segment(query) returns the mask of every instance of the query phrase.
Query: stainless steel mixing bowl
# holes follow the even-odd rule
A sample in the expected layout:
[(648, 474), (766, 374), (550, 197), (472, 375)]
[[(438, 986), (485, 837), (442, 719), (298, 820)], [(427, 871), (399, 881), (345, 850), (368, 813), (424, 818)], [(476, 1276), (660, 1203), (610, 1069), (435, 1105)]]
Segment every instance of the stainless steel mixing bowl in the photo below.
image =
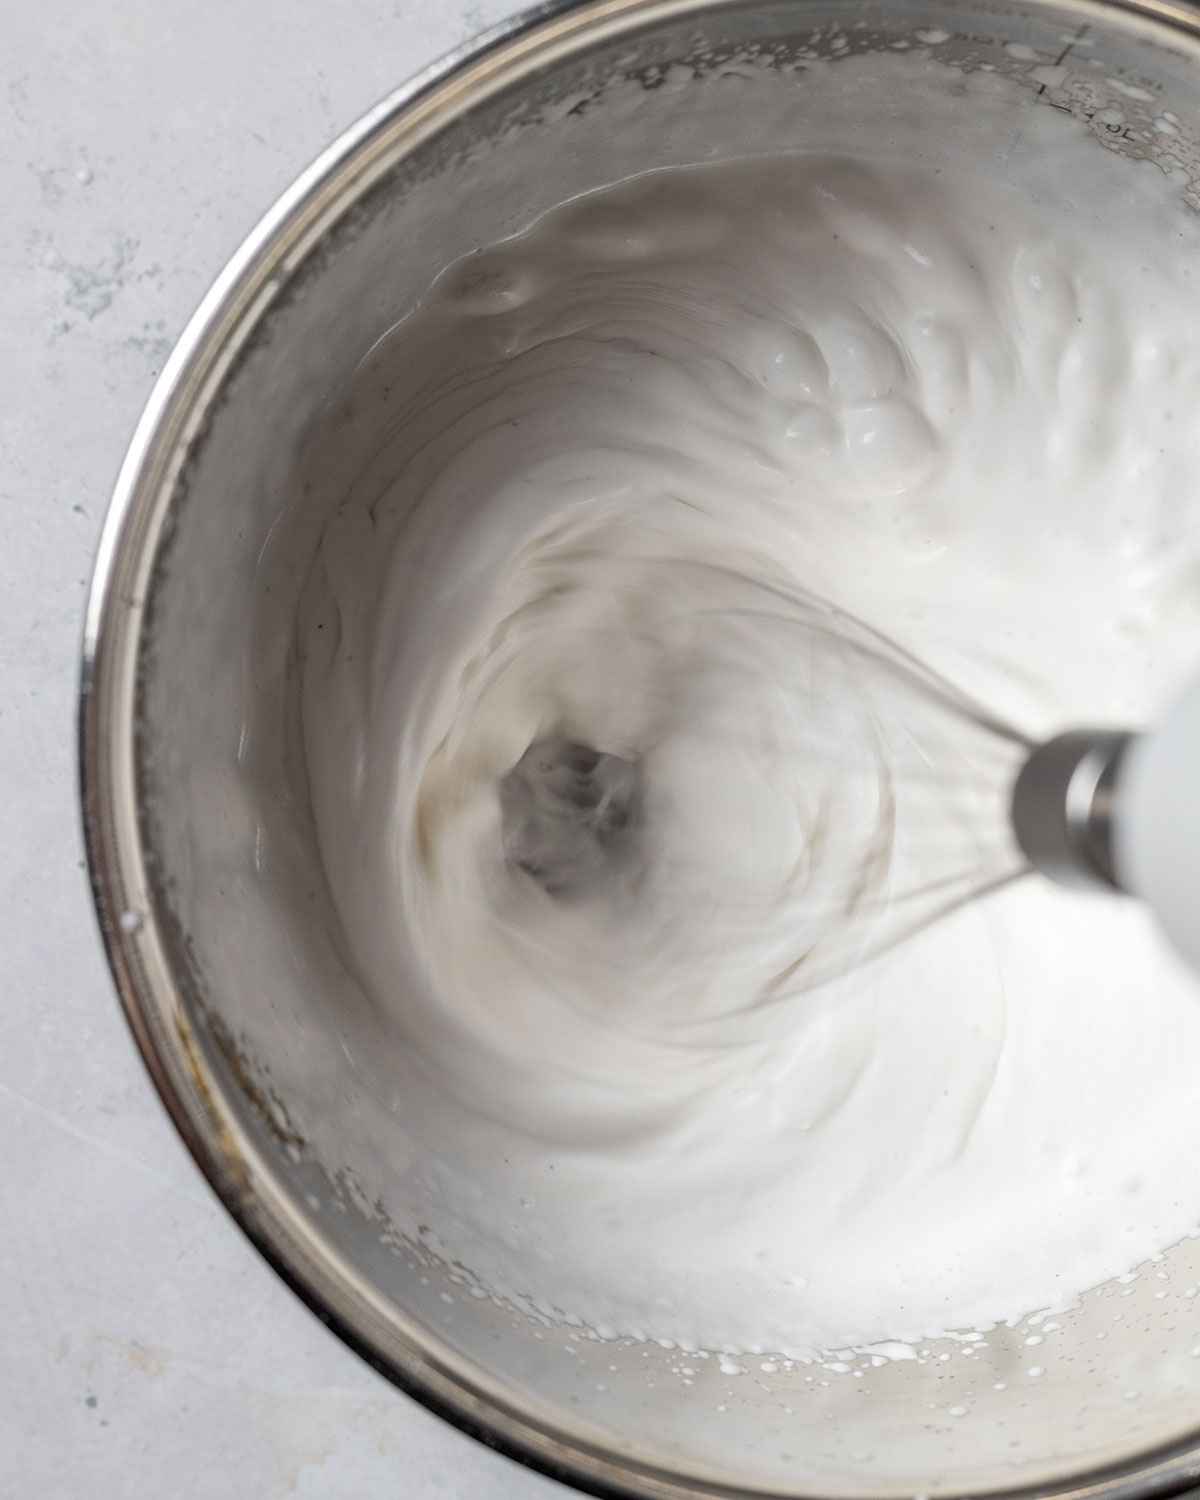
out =
[[(97, 908), (121, 1000), (154, 1081), (197, 1162), (245, 1232), (318, 1315), (395, 1383), (485, 1442), (596, 1493), (672, 1497), (744, 1494), (855, 1496), (1048, 1492), (1176, 1494), (1200, 1472), (1200, 1332), (1200, 1253), (1190, 1240), (1131, 1283), (1102, 1288), (1044, 1330), (1033, 1369), (1025, 1329), (999, 1329), (969, 1355), (952, 1339), (931, 1347), (927, 1361), (849, 1372), (758, 1368), (732, 1382), (702, 1359), (685, 1385), (678, 1351), (597, 1342), (466, 1294), (463, 1270), (443, 1263), (360, 1191), (362, 1160), (323, 1160), (307, 1122), (354, 1125), (364, 1081), (339, 1043), (343, 1021), (361, 1007), (340, 952), (296, 761), (290, 617), (314, 538), (297, 535), (281, 550), (271, 532), (291, 497), (318, 481), (334, 506), (370, 445), (369, 423), (337, 404), (359, 359), (452, 257), (517, 230), (553, 202), (629, 173), (686, 159), (699, 124), (714, 156), (804, 144), (820, 125), (796, 109), (788, 140), (769, 133), (758, 104), (764, 68), (791, 77), (802, 106), (805, 61), (883, 47), (932, 48), (948, 62), (1004, 72), (1090, 127), (1100, 148), (1155, 159), (1194, 203), (1200, 106), (1200, 18), (1184, 5), (1068, 0), (602, 0), (540, 7), (423, 74), (370, 112), (308, 170), (254, 231), (204, 300), (166, 367), (129, 449), (105, 526), (87, 616), (80, 709), (83, 805)], [(404, 1156), (397, 1138), (366, 1139), (374, 1179)], [(637, 129), (611, 120), (635, 91)]]

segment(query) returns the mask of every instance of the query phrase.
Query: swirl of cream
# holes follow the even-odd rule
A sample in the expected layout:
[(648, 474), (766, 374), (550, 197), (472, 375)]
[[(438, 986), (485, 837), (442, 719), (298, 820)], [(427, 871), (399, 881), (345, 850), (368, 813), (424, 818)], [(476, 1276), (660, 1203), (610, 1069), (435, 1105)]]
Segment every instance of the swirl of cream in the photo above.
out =
[[(1172, 416), (1197, 394), (1185, 341), (1195, 238), (1160, 174), (1112, 159), (1055, 113), (986, 79), (926, 69), (920, 111), (856, 138), (867, 161), (796, 156), (650, 174), (556, 208), (524, 234), (456, 262), (364, 365), (330, 439), (363, 460), (352, 485), (320, 493), (319, 538), (295, 626), (303, 755), (322, 860), (350, 964), (371, 1009), (367, 1160), (402, 1127), (412, 1146), (378, 1191), (487, 1282), (625, 1333), (810, 1351), (1017, 1316), (1128, 1267), (1195, 1221), (1185, 1194), (1200, 1013), (1128, 910), (1089, 907), (1028, 881), (922, 932), (929, 919), (1015, 872), (1005, 802), (1022, 743), (952, 682), (1041, 735), (1076, 717), (1139, 721), (1193, 651), (1197, 434)], [(610, 757), (624, 802), (607, 824), (594, 786), (567, 786), (599, 821), (567, 826), (574, 881), (546, 875), (555, 829), (513, 822), (512, 779), (548, 743)], [(1149, 1159), (1159, 1164), (1134, 1217), (1112, 1209)], [(953, 163), (961, 126), (970, 126), (969, 171)]]

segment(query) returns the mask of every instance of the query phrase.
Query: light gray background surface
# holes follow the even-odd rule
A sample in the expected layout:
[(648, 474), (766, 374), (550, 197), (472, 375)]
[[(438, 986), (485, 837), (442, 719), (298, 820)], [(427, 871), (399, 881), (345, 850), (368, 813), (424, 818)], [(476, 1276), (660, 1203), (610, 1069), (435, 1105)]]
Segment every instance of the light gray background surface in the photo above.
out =
[(411, 72), (512, 9), (515, 0), (12, 0), (0, 6), (0, 745), (0, 1489), (1, 1499), (274, 1500), (278, 1497), (545, 1500), (568, 1493), (469, 1442), (387, 1386), (326, 1332), (248, 1247), (193, 1168), (149, 1085), (117, 1009), (90, 910), (76, 808), (73, 717), (81, 615), (95, 542), (124, 445), (172, 342), (210, 281), (270, 201), (340, 129)]

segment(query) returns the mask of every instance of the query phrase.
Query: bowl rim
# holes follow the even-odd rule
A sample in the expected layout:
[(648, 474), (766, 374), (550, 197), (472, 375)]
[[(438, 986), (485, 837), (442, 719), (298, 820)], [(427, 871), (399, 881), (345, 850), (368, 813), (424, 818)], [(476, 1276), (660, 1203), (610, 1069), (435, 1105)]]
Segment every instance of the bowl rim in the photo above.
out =
[[(83, 628), (77, 706), (78, 787), (90, 885), (101, 938), (121, 1006), (151, 1081), (201, 1173), (258, 1252), (322, 1323), (386, 1379), (459, 1430), (518, 1462), (603, 1500), (801, 1500), (805, 1492), (730, 1485), (652, 1465), (604, 1446), (552, 1413), (534, 1413), (506, 1398), (502, 1385), (413, 1319), (398, 1329), (396, 1313), (299, 1213), (230, 1105), (182, 997), (153, 901), (138, 808), (133, 729), (137, 655), (152, 564), (187, 452), (241, 345), (312, 248), (378, 176), (480, 99), (561, 58), (659, 21), (754, 3), (742, 0), (542, 0), (456, 47), (397, 87), (345, 129), (277, 199), (234, 252), (190, 318), (150, 393), (119, 470), (96, 551)], [(1051, 1492), (1070, 1500), (1102, 1493), (1116, 1500), (1167, 1500), (1200, 1482), (1200, 1423), (1179, 1437), (1044, 1484), (942, 1493), (945, 1500), (1008, 1500)], [(1200, 67), (1200, 10), (1170, 0), (1019, 0), (1019, 9), (1103, 18), (1149, 40), (1187, 45)]]

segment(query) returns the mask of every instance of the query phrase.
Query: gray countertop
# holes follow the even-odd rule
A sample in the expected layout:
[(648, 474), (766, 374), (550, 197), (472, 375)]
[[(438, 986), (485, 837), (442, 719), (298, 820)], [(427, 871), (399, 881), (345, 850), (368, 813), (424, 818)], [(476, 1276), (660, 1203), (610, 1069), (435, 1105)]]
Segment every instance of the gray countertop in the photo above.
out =
[(192, 1166), (151, 1089), (117, 1010), (90, 909), (76, 808), (74, 726), (78, 638), (93, 549), (125, 443), (170, 345), (208, 284), (260, 213), (337, 130), (417, 68), (512, 8), (506, 0), (324, 0), (46, 0), (5, 9), (0, 27), (3, 211), (0, 215), (0, 479), (5, 539), (0, 564), (5, 627), (0, 636), (0, 924), (5, 977), (0, 1032), (0, 1496), (275, 1500), (275, 1496), (532, 1499), (566, 1492), (471, 1443), (384, 1384), (302, 1308), (242, 1238)]

